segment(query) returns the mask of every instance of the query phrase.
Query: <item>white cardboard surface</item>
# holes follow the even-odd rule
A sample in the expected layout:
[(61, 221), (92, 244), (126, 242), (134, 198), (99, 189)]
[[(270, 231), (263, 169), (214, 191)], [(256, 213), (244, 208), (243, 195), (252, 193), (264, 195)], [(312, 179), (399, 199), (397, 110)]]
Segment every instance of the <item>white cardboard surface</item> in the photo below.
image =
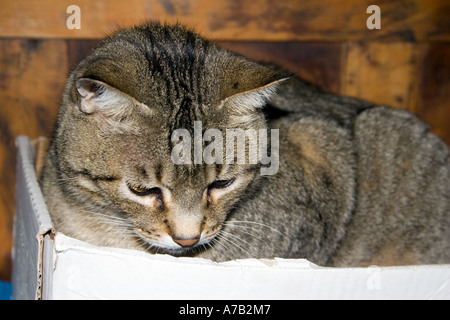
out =
[(152, 255), (138, 251), (96, 246), (71, 238), (54, 231), (34, 174), (33, 165), (33, 150), (27, 137), (19, 137), (16, 142), (19, 149), (18, 164), (18, 203), (15, 227), (15, 241), (13, 273), (13, 297), (17, 299), (41, 298), (46, 299), (450, 299), (450, 265), (410, 266), (403, 267), (329, 268), (319, 267), (303, 259), (243, 260), (218, 263), (196, 258), (178, 258), (167, 255)]
[(55, 247), (57, 259), (53, 277), (53, 297), (59, 299), (73, 298), (116, 299), (309, 299), (426, 299), (450, 298), (450, 268), (446, 266), (395, 267), (383, 268), (377, 267), (365, 268), (324, 268), (318, 267), (303, 259), (295, 260), (276, 259), (272, 261), (244, 260), (216, 263), (207, 260), (191, 258), (177, 258), (166, 255), (149, 255), (142, 252), (112, 248), (99, 248), (57, 233), (55, 239)]

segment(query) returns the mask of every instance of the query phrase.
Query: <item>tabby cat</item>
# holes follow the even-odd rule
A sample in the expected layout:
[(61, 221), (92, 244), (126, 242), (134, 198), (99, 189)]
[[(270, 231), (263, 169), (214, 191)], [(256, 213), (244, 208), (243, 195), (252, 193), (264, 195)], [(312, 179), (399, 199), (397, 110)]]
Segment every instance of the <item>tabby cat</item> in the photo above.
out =
[[(102, 246), (113, 246), (181, 256), (197, 256), (219, 261), (241, 258), (304, 258), (323, 266), (354, 266), (450, 263), (450, 172), (448, 147), (412, 114), (347, 97), (334, 96), (274, 68), (253, 62), (242, 56), (222, 49), (182, 26), (151, 23), (117, 32), (107, 39), (76, 67), (69, 77), (40, 182), (56, 230), (72, 237)], [(213, 142), (232, 151), (240, 148), (246, 151), (240, 162), (236, 153), (226, 153), (216, 148), (210, 154), (216, 161), (199, 158)], [(264, 163), (261, 149), (251, 147), (265, 143), (268, 151)], [(225, 133), (232, 129), (240, 135), (230, 141)], [(184, 141), (183, 137), (201, 137)]]

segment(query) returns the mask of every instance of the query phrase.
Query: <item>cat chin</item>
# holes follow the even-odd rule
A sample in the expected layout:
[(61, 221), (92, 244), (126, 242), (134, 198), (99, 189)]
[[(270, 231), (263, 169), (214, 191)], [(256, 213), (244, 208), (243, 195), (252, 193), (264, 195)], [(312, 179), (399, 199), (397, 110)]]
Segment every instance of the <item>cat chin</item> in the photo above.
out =
[(145, 243), (148, 247), (148, 251), (159, 254), (169, 254), (175, 256), (192, 256), (193, 254), (203, 250), (208, 241), (200, 241), (197, 244), (190, 247), (183, 247), (175, 243), (170, 236), (161, 237), (158, 241), (153, 240), (155, 239), (150, 239), (140, 234), (141, 241)]
[(173, 247), (168, 247), (164, 245), (163, 246), (156, 243), (157, 244), (153, 243), (152, 242), (150, 250), (152, 253), (161, 254), (168, 254), (173, 256), (180, 257), (192, 256), (200, 251), (204, 250), (202, 245), (200, 244), (187, 248), (181, 247), (177, 248)]
[(157, 238), (153, 235), (143, 229), (135, 227), (134, 231), (136, 235), (140, 241), (140, 249), (144, 248), (144, 250), (154, 253), (161, 254), (169, 254), (175, 256), (192, 256), (206, 249), (217, 234), (211, 235), (206, 235), (202, 234), (199, 241), (194, 245), (188, 247), (184, 247), (174, 241), (170, 235), (164, 235)]

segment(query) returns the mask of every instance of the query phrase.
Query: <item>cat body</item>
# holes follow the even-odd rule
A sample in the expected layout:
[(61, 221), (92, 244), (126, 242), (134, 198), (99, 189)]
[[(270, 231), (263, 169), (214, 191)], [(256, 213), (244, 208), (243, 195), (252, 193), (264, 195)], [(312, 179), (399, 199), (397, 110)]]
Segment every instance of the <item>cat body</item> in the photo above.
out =
[[(302, 81), (222, 49), (183, 27), (149, 24), (119, 32), (107, 39), (84, 60), (69, 77), (40, 183), (56, 230), (70, 236), (99, 245), (120, 247), (174, 255), (203, 257), (217, 261), (246, 258), (306, 258), (319, 265), (344, 266), (450, 263), (450, 180), (449, 151), (446, 145), (428, 131), (428, 127), (409, 113), (377, 106), (356, 99), (328, 94)], [(198, 148), (203, 154), (213, 140), (231, 151), (243, 147), (247, 152), (242, 161), (217, 149), (212, 153), (216, 162), (195, 162)], [(262, 176), (269, 164), (251, 161), (253, 155), (261, 161), (261, 149), (251, 149), (253, 141), (257, 146), (266, 141), (271, 149), (270, 160), (276, 161), (275, 172)], [(196, 137), (195, 125), (201, 123), (201, 139), (179, 144), (184, 135)], [(235, 130), (240, 136), (229, 141), (226, 130)], [(173, 160), (182, 153), (182, 164)], [(261, 132), (268, 132), (267, 140), (263, 139)]]

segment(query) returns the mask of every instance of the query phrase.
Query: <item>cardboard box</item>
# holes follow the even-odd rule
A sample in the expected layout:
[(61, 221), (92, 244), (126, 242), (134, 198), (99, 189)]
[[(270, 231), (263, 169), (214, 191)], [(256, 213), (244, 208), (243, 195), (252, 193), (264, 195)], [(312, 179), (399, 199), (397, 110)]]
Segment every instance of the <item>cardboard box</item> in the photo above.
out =
[(15, 219), (13, 263), (13, 299), (20, 299), (450, 299), (450, 265), (437, 265), (394, 267), (344, 268), (326, 268), (317, 266), (304, 259), (240, 260), (219, 263), (197, 258), (178, 258), (167, 255), (153, 255), (138, 251), (96, 246), (68, 237), (54, 229), (37, 181), (33, 165), (35, 153), (28, 137), (17, 137), (18, 156), (17, 161), (17, 210)]

